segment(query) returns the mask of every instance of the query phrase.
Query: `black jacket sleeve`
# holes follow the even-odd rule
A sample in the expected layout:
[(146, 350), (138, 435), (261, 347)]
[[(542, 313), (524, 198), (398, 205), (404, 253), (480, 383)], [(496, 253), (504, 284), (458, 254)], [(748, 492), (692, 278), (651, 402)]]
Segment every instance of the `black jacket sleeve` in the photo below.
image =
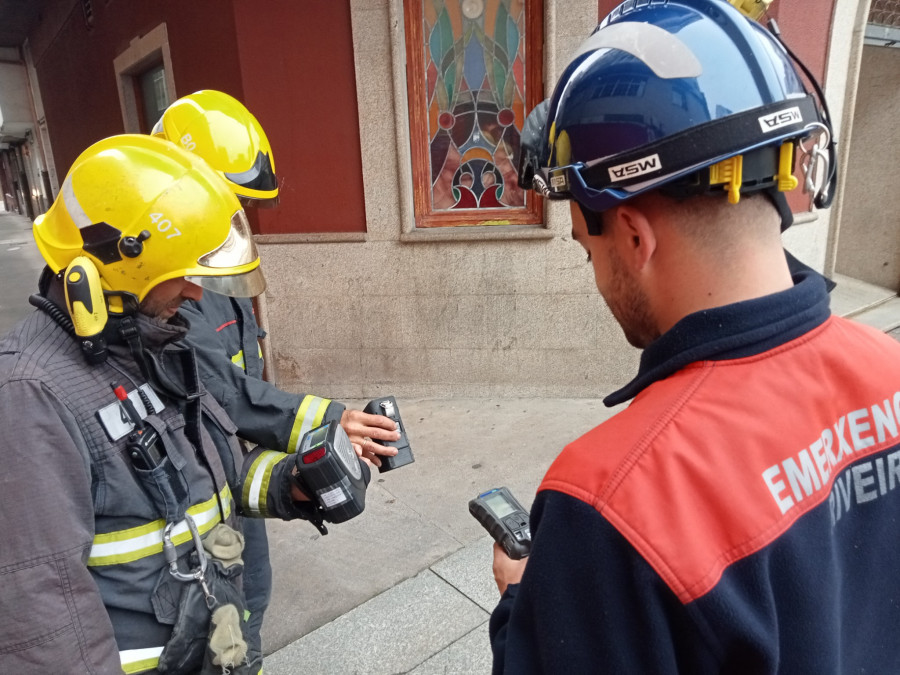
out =
[(535, 501), (531, 518), (533, 546), (521, 584), (510, 586), (491, 616), (490, 635), (494, 657), (493, 673), (638, 673), (719, 672), (719, 667), (689, 611), (634, 548), (593, 507), (567, 495), (553, 491), (541, 491)]
[[(196, 351), (200, 376), (204, 386), (226, 411), (238, 428), (238, 435), (251, 442), (275, 450), (292, 452), (305, 431), (333, 420), (339, 421), (345, 408), (342, 404), (318, 396), (288, 393), (279, 389), (270, 383), (247, 374), (242, 367), (233, 363), (227, 348), (216, 329), (231, 320), (241, 320), (229, 304), (209, 302), (206, 297), (199, 304), (186, 303), (179, 311), (191, 324), (185, 341)], [(255, 333), (255, 322), (247, 328)], [(258, 358), (255, 353), (244, 358)]]
[(0, 455), (4, 461), (0, 479), (0, 539), (0, 673), (53, 672), (110, 673), (122, 671), (112, 625), (95, 582), (86, 565), (94, 537), (94, 509), (91, 486), (91, 467), (86, 443), (73, 416), (57, 396), (36, 380), (13, 380), (0, 385)]

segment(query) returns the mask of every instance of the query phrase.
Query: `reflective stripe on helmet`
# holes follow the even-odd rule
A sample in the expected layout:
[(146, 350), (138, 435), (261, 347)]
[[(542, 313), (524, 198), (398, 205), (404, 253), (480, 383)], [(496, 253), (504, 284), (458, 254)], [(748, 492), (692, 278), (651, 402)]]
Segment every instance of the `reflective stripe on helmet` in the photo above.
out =
[(296, 452), (304, 434), (312, 429), (321, 425), (331, 400), (315, 396), (307, 395), (304, 398), (298, 410), (290, 436), (288, 447), (288, 452)]
[(75, 194), (73, 189), (71, 175), (68, 175), (64, 182), (61, 191), (66, 210), (76, 226), (80, 229), (90, 226), (93, 222), (90, 218), (84, 211)]
[[(117, 531), (95, 534), (87, 566), (94, 567), (128, 563), (163, 552), (163, 533), (166, 523), (164, 519), (158, 519), (144, 525)], [(191, 515), (201, 534), (211, 530), (221, 519), (217, 497), (215, 495), (206, 501), (188, 508), (187, 513)], [(172, 541), (176, 546), (191, 541), (192, 535), (185, 520), (173, 527)], [(226, 485), (219, 491), (219, 496), (226, 509), (225, 518), (231, 514), (231, 489)]]
[(571, 60), (573, 61), (581, 55), (603, 49), (617, 49), (626, 52), (639, 59), (659, 77), (666, 79), (676, 78), (697, 77), (702, 74), (702, 65), (688, 46), (676, 36), (662, 28), (647, 23), (627, 22), (608, 25), (602, 30), (598, 30), (582, 43)]

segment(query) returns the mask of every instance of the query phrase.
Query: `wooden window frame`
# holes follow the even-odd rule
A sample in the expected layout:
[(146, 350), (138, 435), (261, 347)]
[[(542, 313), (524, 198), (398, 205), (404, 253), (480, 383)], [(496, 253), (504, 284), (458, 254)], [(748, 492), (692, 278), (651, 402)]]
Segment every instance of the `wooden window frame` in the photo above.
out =
[[(414, 218), (416, 229), (435, 229), (451, 227), (540, 225), (544, 222), (543, 199), (532, 190), (525, 190), (525, 206), (500, 209), (462, 209), (458, 211), (431, 211), (431, 171), (429, 157), (429, 140), (427, 111), (424, 105), (427, 83), (421, 50), (425, 47), (423, 31), (423, 0), (403, 0), (407, 68), (406, 70)], [(525, 111), (527, 115), (543, 98), (544, 0), (525, 0), (526, 76)]]
[(113, 60), (124, 126), (126, 133), (147, 133), (143, 129), (139, 89), (138, 76), (151, 66), (162, 64), (164, 69), (168, 96), (173, 101), (178, 98), (175, 86), (171, 56), (165, 23), (161, 23), (145, 35), (133, 39), (128, 47)]

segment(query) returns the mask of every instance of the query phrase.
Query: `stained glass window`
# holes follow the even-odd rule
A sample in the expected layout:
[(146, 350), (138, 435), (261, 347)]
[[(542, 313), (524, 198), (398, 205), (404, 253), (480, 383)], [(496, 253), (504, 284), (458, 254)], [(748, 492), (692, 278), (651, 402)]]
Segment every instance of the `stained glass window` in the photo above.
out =
[(529, 0), (413, 0), (406, 4), (411, 129), (417, 227), (452, 225), (519, 224), (540, 222), (539, 206), (533, 194), (517, 187), (515, 158), (526, 113), (539, 101), (540, 89), (542, 3)]

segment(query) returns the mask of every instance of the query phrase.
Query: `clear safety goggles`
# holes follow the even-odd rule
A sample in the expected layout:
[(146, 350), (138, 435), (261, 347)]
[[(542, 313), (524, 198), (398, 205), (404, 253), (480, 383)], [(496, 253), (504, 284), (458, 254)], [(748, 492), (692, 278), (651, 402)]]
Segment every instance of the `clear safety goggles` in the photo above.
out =
[[(210, 291), (234, 297), (252, 297), (264, 292), (267, 283), (259, 266), (259, 256), (245, 212), (241, 209), (232, 216), (230, 230), (224, 242), (214, 250), (198, 258), (198, 265), (211, 269), (211, 274), (187, 276), (187, 280)], [(250, 270), (242, 269), (255, 262), (258, 264)], [(233, 274), (224, 271), (229, 269), (236, 270)], [(213, 270), (222, 270), (223, 273), (215, 274)]]
[[(542, 168), (535, 170), (533, 180), (533, 189), (545, 198), (553, 200), (575, 200), (598, 212), (610, 208), (642, 191), (649, 189), (662, 180), (661, 178), (628, 186), (628, 188), (618, 188), (606, 187), (599, 189), (589, 186), (583, 174), (583, 172), (599, 162), (580, 162), (550, 169)], [(685, 169), (679, 173), (687, 173), (692, 169)]]

